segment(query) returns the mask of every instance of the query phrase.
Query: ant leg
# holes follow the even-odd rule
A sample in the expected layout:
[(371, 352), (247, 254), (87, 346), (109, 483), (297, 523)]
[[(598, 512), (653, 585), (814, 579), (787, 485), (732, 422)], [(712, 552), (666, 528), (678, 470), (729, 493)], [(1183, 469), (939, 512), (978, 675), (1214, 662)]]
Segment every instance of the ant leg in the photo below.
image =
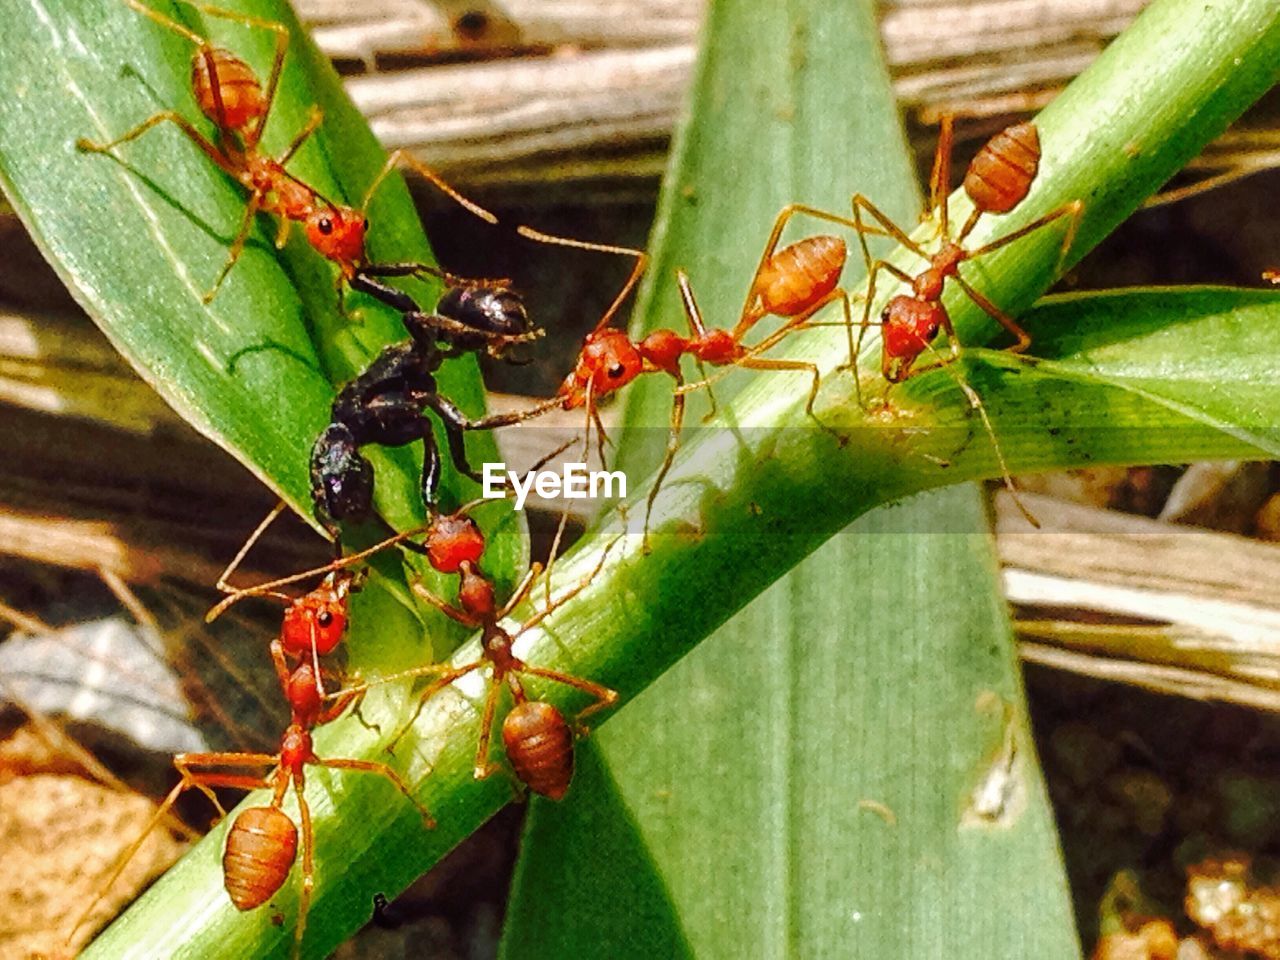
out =
[(1071, 217), (1065, 234), (1052, 275), (1056, 277), (1074, 241), (1082, 218), (1084, 207), (1082, 201), (1076, 200), (1064, 204), (1006, 235), (967, 253), (964, 259), (972, 259), (1010, 244), (1062, 217)]
[(410, 718), (392, 740), (389, 748), (393, 751), (417, 721), (426, 704), (433, 696), (463, 677), (482, 667), (486, 661), (482, 659), (458, 668), (447, 668), (442, 664), (431, 665), (411, 671), (406, 671), (404, 675), (429, 675), (434, 672), (439, 677), (425, 688), (419, 696), (419, 701)]
[(487, 287), (510, 287), (512, 278), (486, 278), (464, 277), (445, 270), (435, 265), (415, 262), (389, 262), (363, 265), (357, 273), (367, 277), (398, 277), (425, 274), (436, 277), (447, 286), (468, 288)]
[(125, 868), (141, 848), (147, 839), (174, 806), (179, 797), (190, 785), (185, 778), (174, 786), (148, 822), (140, 836), (120, 854), (113, 863), (108, 874), (93, 898), (75, 919), (75, 923), (66, 934), (64, 945), (70, 946), (80, 928), (85, 924), (95, 909), (118, 879)]
[[(438, 414), (443, 424), (451, 458), (456, 469), (461, 473), (477, 483), (483, 483), (483, 476), (471, 466), (467, 458), (465, 443), (465, 431), (478, 428), (471, 425), (480, 421), (472, 421), (448, 398), (436, 394), (426, 399), (428, 406)], [(424, 419), (423, 423), (426, 430), (430, 430), (430, 424)]]
[(808, 372), (812, 379), (804, 413), (825, 429), (830, 429), (816, 415), (813, 410), (820, 387), (820, 370), (815, 364), (806, 361), (765, 358), (747, 356), (738, 361), (736, 365), (748, 369), (756, 370)]
[[(950, 358), (941, 358), (929, 366), (912, 371), (908, 378), (930, 370), (941, 368), (945, 370), (965, 396), (972, 410), (977, 413), (991, 442), (993, 452), (1000, 470), (1003, 483), (1018, 509), (1032, 527), (1039, 529), (1041, 524), (1024, 503), (1014, 483), (995, 431), (985, 406), (977, 392), (953, 368), (953, 363), (959, 356), (954, 353)], [(929, 346), (930, 351), (937, 353)]]
[(869, 232), (861, 220), (860, 211), (864, 211), (876, 220), (885, 233), (899, 244), (923, 259), (929, 260), (928, 254), (867, 197), (859, 192), (852, 195), (851, 203), (854, 211), (854, 218), (860, 225), (858, 230), (864, 253), (864, 258), (870, 260), (870, 254), (865, 242), (865, 234)]
[(601, 552), (600, 556), (592, 570), (580, 579), (554, 602), (549, 602), (543, 610), (537, 612), (521, 625), (520, 629), (510, 638), (513, 643), (519, 637), (542, 622), (556, 610), (570, 601), (588, 587), (603, 567), (611, 550), (621, 537), (619, 536), (610, 541)]
[(169, 813), (182, 793), (189, 788), (196, 788), (210, 798), (221, 816), (225, 817), (226, 813), (210, 788), (214, 786), (224, 786), (247, 789), (256, 789), (269, 785), (270, 777), (258, 777), (192, 772), (189, 766), (239, 766), (276, 765), (280, 757), (268, 754), (215, 752), (211, 753), (185, 753), (174, 756), (174, 764), (181, 778), (157, 809), (140, 836), (117, 857), (98, 893), (77, 918), (75, 924), (68, 933), (65, 942), (69, 943), (141, 847), (149, 835)]
[(424, 417), (422, 425), (422, 436), (424, 447), (424, 457), (421, 487), (425, 511), (429, 514), (437, 510), (437, 496), (442, 470), (442, 464), (439, 450), (431, 424)]
[[(534, 582), (543, 569), (541, 563), (533, 562), (508, 600), (494, 616), (494, 622), (500, 621), (510, 615), (511, 611), (526, 599), (532, 588)], [(567, 515), (567, 510), (562, 515), (562, 524), (557, 531), (557, 538), (553, 543), (553, 547), (558, 548), (559, 544), (559, 538), (563, 531), (563, 522)]]
[(648, 265), (649, 257), (645, 251), (629, 247), (597, 243), (548, 234), (527, 226), (523, 225), (517, 227), (517, 233), (526, 238), (537, 242), (583, 250), (632, 257), (635, 261), (631, 272), (623, 285), (592, 331), (596, 333), (608, 326), (640, 279)]
[(313, 135), (323, 121), (323, 112), (318, 106), (312, 105), (307, 122), (298, 132), (285, 150), (276, 161), (281, 167), (288, 163), (305, 142)]
[(939, 218), (939, 235), (944, 238), (949, 236), (949, 213), (947, 200), (950, 192), (950, 175), (953, 144), (953, 118), (951, 114), (944, 114), (940, 120), (940, 131), (930, 178), (930, 197), (931, 211), (937, 211)]
[[(426, 525), (400, 532), (358, 552), (341, 557), (328, 564), (261, 584), (230, 591), (230, 595), (209, 611), (205, 622), (211, 622), (232, 605), (242, 599), (255, 596), (270, 596), (287, 601), (294, 599), (284, 594), (276, 593), (275, 588), (315, 577), (354, 565), (390, 546), (407, 541), (411, 538), (420, 534), (426, 529)], [(223, 589), (228, 589), (226, 585), (220, 584)]]
[[(1000, 470), (1003, 483), (1017, 507), (1024, 517), (1034, 528), (1039, 529), (1041, 525), (1037, 518), (1032, 514), (1023, 501), (1014, 483), (995, 431), (984, 404), (975, 390), (956, 374), (955, 380), (966, 397), (972, 409), (977, 412), (991, 441), (993, 452)], [(955, 373), (947, 365), (948, 372)]]
[(498, 224), (498, 219), (494, 214), (465, 197), (449, 184), (433, 170), (417, 158), (407, 149), (401, 148), (389, 155), (383, 167), (370, 184), (363, 199), (360, 209), (361, 213), (366, 213), (373, 196), (384, 180), (403, 162), (412, 169), (461, 206), (479, 218), (491, 224)]
[(314, 886), (314, 833), (310, 810), (304, 794), (304, 784), (302, 775), (291, 777), (293, 783), (298, 804), (302, 838), (302, 888), (299, 899), (298, 913), (292, 954), (293, 960), (299, 960)]
[[(1009, 353), (1022, 353), (1031, 345), (1031, 337), (1020, 324), (957, 274), (955, 280), (969, 298), (1017, 339), (1016, 343), (1007, 349)], [(954, 344), (954, 335), (949, 329), (948, 334)]]
[(597, 440), (597, 453), (602, 470), (608, 470), (607, 455), (607, 446), (612, 443), (606, 431), (599, 409), (598, 405), (592, 404), (590, 408), (590, 416), (594, 424)]
[(236, 591), (228, 582), (229, 577), (236, 571), (250, 550), (262, 536), (270, 525), (277, 519), (287, 506), (285, 500), (280, 500), (256, 527), (217, 579), (216, 588), (224, 594), (230, 594)]
[(481, 720), (481, 724), (473, 768), (473, 778), (477, 780), (487, 779), (490, 775), (501, 768), (500, 764), (492, 762), (489, 757), (493, 723), (496, 711), (497, 699), (501, 692), (502, 686), (496, 682), (491, 682), (487, 691)]
[(259, 209), (262, 197), (256, 190), (246, 202), (245, 212), (238, 232), (229, 250), (228, 258), (214, 282), (212, 288), (202, 296), (202, 302), (208, 304), (214, 299), (221, 285), (243, 252), (246, 243), (253, 226), (255, 216)]
[[(594, 702), (575, 715), (575, 723), (616, 703), (619, 697), (617, 691), (597, 683), (565, 673), (545, 668), (530, 666), (525, 664), (520, 668), (523, 674), (534, 676), (569, 686), (586, 693), (595, 698)], [(585, 727), (580, 730), (583, 735), (587, 732)]]
[[(475, 629), (481, 627), (481, 622), (470, 614), (455, 607), (433, 593), (423, 584), (415, 580), (410, 586), (411, 591), (417, 596), (465, 627)], [(353, 689), (348, 686), (347, 690)]]
[[(667, 446), (663, 460), (647, 498), (643, 530), (642, 551), (647, 555), (650, 551), (649, 539), (650, 519), (655, 501), (662, 484), (672, 465), (680, 443), (685, 406), (685, 394), (676, 391), (673, 398)], [(677, 388), (683, 384), (677, 376)]]
[(125, 143), (137, 139), (146, 132), (164, 122), (172, 123), (206, 155), (213, 163), (230, 176), (236, 177), (237, 173), (222, 150), (198, 130), (184, 117), (172, 110), (167, 110), (155, 114), (120, 136), (105, 143), (99, 143), (84, 137), (79, 138), (76, 142), (77, 150), (108, 154), (114, 156), (113, 149)]
[(426, 807), (421, 804), (413, 795), (409, 787), (400, 775), (390, 766), (382, 762), (343, 758), (319, 759), (318, 765), (329, 768), (371, 773), (381, 776), (391, 782), (419, 812), (427, 829), (434, 829), (436, 822)]

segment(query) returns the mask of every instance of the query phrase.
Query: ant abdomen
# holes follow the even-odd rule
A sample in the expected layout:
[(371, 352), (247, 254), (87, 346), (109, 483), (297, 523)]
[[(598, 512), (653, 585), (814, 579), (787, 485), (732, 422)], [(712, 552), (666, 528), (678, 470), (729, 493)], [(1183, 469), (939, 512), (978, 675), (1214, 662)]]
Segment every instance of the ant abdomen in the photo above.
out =
[(511, 290), (495, 286), (453, 286), (448, 289), (438, 302), (437, 312), (485, 334), (496, 334), (506, 336), (518, 336), (530, 332), (531, 325), (521, 298)]
[[(214, 48), (204, 51), (197, 51), (192, 60), (192, 86), (200, 110), (213, 122), (226, 129), (242, 132), (265, 115), (267, 105), (258, 78), (245, 62), (229, 51), (221, 48)], [(215, 97), (210, 75), (210, 60), (217, 79), (218, 96)], [(221, 99), (221, 116), (218, 104)]]
[(1041, 152), (1037, 128), (1030, 121), (1008, 127), (996, 134), (976, 154), (967, 171), (963, 185), (966, 193), (979, 211), (990, 213), (1007, 213), (1025, 198), (1037, 173)]
[(246, 809), (236, 817), (228, 833), (223, 862), (225, 887), (234, 905), (241, 911), (254, 909), (268, 900), (284, 885), (296, 857), (298, 837), (297, 830), (292, 820), (277, 807), (265, 806)]
[(760, 271), (755, 286), (764, 313), (786, 317), (795, 316), (828, 295), (837, 286), (847, 258), (847, 248), (843, 239), (830, 235), (818, 235), (805, 238), (784, 248), (773, 255)]
[(551, 704), (535, 701), (524, 701), (516, 705), (504, 719), (502, 734), (508, 757), (517, 778), (532, 791), (555, 800), (561, 799), (567, 791), (572, 777), (574, 761), (573, 748), (574, 734), (559, 710)]

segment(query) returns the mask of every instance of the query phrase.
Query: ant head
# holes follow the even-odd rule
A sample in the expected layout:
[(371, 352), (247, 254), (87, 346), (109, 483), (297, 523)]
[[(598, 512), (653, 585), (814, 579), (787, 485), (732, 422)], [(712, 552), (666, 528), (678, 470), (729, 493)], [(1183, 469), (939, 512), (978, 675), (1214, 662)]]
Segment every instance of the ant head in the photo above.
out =
[(326, 204), (315, 207), (306, 219), (305, 226), (308, 242), (322, 255), (344, 267), (353, 267), (364, 257), (364, 246), (368, 223), (363, 213), (350, 207)]
[(281, 641), (286, 653), (297, 656), (309, 654), (313, 645), (318, 655), (328, 655), (341, 643), (347, 626), (347, 600), (353, 578), (346, 571), (337, 571), (328, 575), (320, 585), (309, 593), (293, 601), (286, 610), (281, 629)]
[(942, 325), (946, 317), (945, 309), (939, 303), (917, 299), (911, 296), (899, 295), (891, 299), (882, 312), (885, 377), (891, 382), (900, 382), (907, 378), (914, 363), (925, 350)]
[(438, 516), (432, 523), (424, 543), (430, 564), (437, 571), (448, 574), (456, 573), (464, 565), (474, 565), (478, 563), (485, 549), (484, 535), (473, 519), (460, 513)]
[(574, 370), (560, 387), (560, 395), (566, 398), (565, 408), (569, 409), (585, 405), (588, 390), (597, 400), (623, 387), (644, 371), (645, 363), (639, 348), (622, 330), (604, 329), (591, 334), (586, 339)]

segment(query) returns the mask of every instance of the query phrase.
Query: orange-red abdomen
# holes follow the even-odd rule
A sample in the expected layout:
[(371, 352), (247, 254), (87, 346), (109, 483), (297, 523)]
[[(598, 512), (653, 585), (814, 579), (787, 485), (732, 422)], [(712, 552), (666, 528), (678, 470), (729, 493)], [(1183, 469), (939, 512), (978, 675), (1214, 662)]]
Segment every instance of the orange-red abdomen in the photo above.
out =
[(818, 235), (803, 239), (780, 250), (765, 264), (756, 281), (755, 292), (760, 297), (763, 313), (786, 317), (797, 316), (821, 301), (837, 286), (847, 258), (847, 246), (841, 238), (829, 235)]
[[(247, 64), (229, 51), (221, 48), (212, 48), (207, 52), (197, 51), (192, 60), (192, 84), (198, 105), (203, 113), (223, 130), (233, 131), (243, 136), (265, 113), (267, 106), (262, 88), (257, 77)], [(221, 112), (220, 116), (210, 76), (210, 60), (217, 78)]]
[(424, 544), (431, 566), (439, 572), (449, 574), (456, 573), (465, 564), (477, 564), (485, 551), (485, 541), (483, 533), (473, 519), (464, 515), (450, 514), (437, 517), (432, 523)]
[(1034, 124), (1028, 122), (1011, 126), (998, 133), (980, 149), (969, 166), (962, 186), (978, 210), (991, 213), (1004, 213), (1010, 211), (1025, 198), (1037, 173), (1041, 153), (1037, 129)]
[(291, 819), (275, 806), (247, 808), (238, 815), (229, 830), (223, 859), (224, 885), (235, 907), (242, 911), (254, 909), (267, 901), (284, 885), (296, 857), (298, 838), (296, 827)]
[(559, 710), (550, 704), (534, 701), (525, 701), (516, 705), (504, 720), (502, 734), (508, 757), (517, 778), (534, 792), (555, 800), (561, 799), (567, 791), (573, 774), (573, 733)]

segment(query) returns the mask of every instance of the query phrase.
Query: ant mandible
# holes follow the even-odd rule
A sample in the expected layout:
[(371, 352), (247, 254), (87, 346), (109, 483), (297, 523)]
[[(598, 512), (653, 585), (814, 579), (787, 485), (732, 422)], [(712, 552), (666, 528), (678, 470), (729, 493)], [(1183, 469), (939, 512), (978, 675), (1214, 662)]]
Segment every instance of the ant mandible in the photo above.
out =
[(307, 122), (278, 158), (261, 153), (260, 143), (278, 89), (290, 36), (284, 24), (190, 1), (189, 6), (206, 15), (273, 32), (277, 42), (266, 88), (247, 64), (229, 50), (212, 45), (206, 38), (137, 0), (121, 0), (132, 9), (194, 44), (191, 85), (201, 112), (215, 125), (212, 140), (175, 110), (160, 111), (110, 142), (98, 143), (84, 137), (77, 141), (78, 149), (106, 154), (163, 123), (172, 123), (220, 169), (250, 192), (245, 211), (226, 261), (202, 302), (211, 302), (243, 251), (259, 209), (281, 218), (274, 245), (284, 247), (293, 222), (302, 223), (309, 245), (340, 268), (337, 277), (339, 312), (345, 314), (343, 290), (363, 270), (374, 276), (399, 276), (432, 269), (420, 264), (402, 263), (370, 264), (365, 261), (365, 240), (369, 225), (367, 211), (372, 198), (384, 179), (404, 162), (459, 204), (487, 222), (497, 224), (496, 216), (459, 194), (428, 167), (404, 150), (394, 151), (369, 186), (359, 209), (335, 203), (284, 168), (321, 123), (324, 114), (314, 106)]

